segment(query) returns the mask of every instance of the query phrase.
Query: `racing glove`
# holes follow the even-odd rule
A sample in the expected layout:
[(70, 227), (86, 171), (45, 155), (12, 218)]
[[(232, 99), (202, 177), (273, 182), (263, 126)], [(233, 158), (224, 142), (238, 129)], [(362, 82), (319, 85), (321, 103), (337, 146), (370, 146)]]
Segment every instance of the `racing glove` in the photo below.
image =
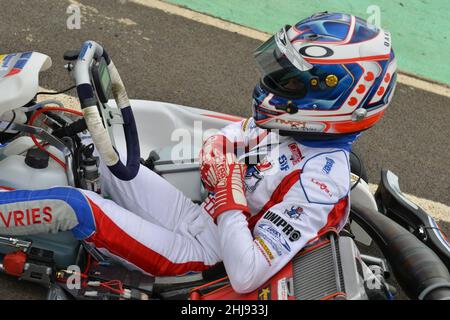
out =
[(235, 158), (233, 145), (224, 135), (215, 135), (210, 137), (204, 142), (200, 155), (200, 170), (201, 178), (207, 190), (213, 192), (219, 180), (223, 179), (227, 176), (228, 172), (227, 170), (229, 165), (235, 162)]
[(241, 210), (246, 216), (250, 215), (245, 195), (244, 182), (244, 178), (246, 166), (235, 161), (236, 157), (233, 151), (235, 146), (223, 135), (214, 135), (206, 140), (200, 153), (200, 172), (202, 181), (207, 189), (215, 194), (215, 199), (214, 210), (210, 213), (215, 222), (222, 213), (231, 210)]

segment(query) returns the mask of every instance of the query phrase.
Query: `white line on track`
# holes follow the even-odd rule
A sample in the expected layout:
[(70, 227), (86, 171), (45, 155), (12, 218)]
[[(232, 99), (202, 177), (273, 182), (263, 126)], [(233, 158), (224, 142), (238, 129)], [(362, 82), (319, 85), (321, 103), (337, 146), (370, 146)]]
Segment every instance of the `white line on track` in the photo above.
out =
[[(147, 7), (161, 10), (167, 13), (179, 16), (204, 24), (211, 26), (257, 40), (264, 41), (268, 39), (271, 35), (271, 34), (263, 32), (237, 24), (233, 23), (198, 12), (172, 4), (157, 0), (132, 0), (130, 1)], [(450, 87), (420, 79), (416, 77), (411, 76), (401, 72), (398, 77), (398, 82), (408, 86), (416, 88), (442, 96), (450, 98)]]

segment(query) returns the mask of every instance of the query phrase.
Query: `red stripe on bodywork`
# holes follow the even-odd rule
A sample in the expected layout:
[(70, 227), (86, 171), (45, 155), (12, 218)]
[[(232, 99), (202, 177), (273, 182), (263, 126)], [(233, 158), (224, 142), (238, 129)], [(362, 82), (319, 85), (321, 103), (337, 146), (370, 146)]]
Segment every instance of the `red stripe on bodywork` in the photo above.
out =
[(249, 219), (248, 223), (250, 229), (252, 229), (265, 212), (273, 206), (283, 201), (284, 197), (295, 183), (300, 180), (300, 176), (301, 170), (299, 169), (293, 171), (282, 180), (273, 193), (271, 197), (257, 214)]
[(133, 238), (118, 226), (92, 201), (88, 199), (93, 211), (97, 229), (95, 233), (86, 240), (93, 243), (98, 248), (105, 248), (110, 252), (124, 259), (137, 266), (143, 270), (155, 276), (165, 276), (180, 275), (192, 271), (202, 271), (210, 267), (201, 262), (195, 261), (183, 263), (175, 263), (158, 253), (145, 246)]
[(0, 186), (0, 189), (11, 191), (15, 190), (17, 189), (5, 186)]
[(15, 75), (21, 72), (23, 70), (19, 68), (13, 68), (9, 73), (4, 76), (4, 78), (14, 75)]

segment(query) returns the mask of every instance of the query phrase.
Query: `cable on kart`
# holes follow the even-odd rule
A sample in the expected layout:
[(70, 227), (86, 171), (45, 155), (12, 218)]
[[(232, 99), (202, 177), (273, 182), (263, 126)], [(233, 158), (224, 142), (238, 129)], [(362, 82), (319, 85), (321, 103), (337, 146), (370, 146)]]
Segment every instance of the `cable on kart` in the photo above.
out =
[[(73, 114), (79, 116), (83, 116), (82, 112), (76, 110), (59, 107), (45, 107), (40, 109), (35, 111), (35, 112), (30, 119), (28, 123), (31, 126), (40, 114), (41, 114), (48, 111), (59, 111), (68, 113)], [(66, 166), (65, 162), (60, 160), (60, 159), (45, 148), (45, 145), (41, 144), (33, 134), (29, 135), (36, 146), (36, 147), (45, 152), (56, 162), (65, 170), (66, 170)]]
[(74, 85), (61, 91), (55, 92), (38, 92), (36, 95), (36, 96), (41, 95), (56, 95), (65, 93), (71, 90), (76, 88), (76, 85)]

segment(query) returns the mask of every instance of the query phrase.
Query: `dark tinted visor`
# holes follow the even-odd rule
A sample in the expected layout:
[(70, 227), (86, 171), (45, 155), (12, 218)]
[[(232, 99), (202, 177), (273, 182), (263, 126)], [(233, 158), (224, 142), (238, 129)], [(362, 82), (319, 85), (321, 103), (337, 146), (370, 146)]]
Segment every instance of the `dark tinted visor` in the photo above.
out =
[(310, 70), (306, 71), (301, 71), (295, 67), (283, 52), (279, 49), (275, 37), (278, 35), (274, 35), (268, 40), (255, 50), (254, 55), (255, 60), (261, 74), (262, 85), (271, 92), (278, 95), (285, 96), (289, 98), (301, 98), (307, 93), (307, 85), (312, 76)]

